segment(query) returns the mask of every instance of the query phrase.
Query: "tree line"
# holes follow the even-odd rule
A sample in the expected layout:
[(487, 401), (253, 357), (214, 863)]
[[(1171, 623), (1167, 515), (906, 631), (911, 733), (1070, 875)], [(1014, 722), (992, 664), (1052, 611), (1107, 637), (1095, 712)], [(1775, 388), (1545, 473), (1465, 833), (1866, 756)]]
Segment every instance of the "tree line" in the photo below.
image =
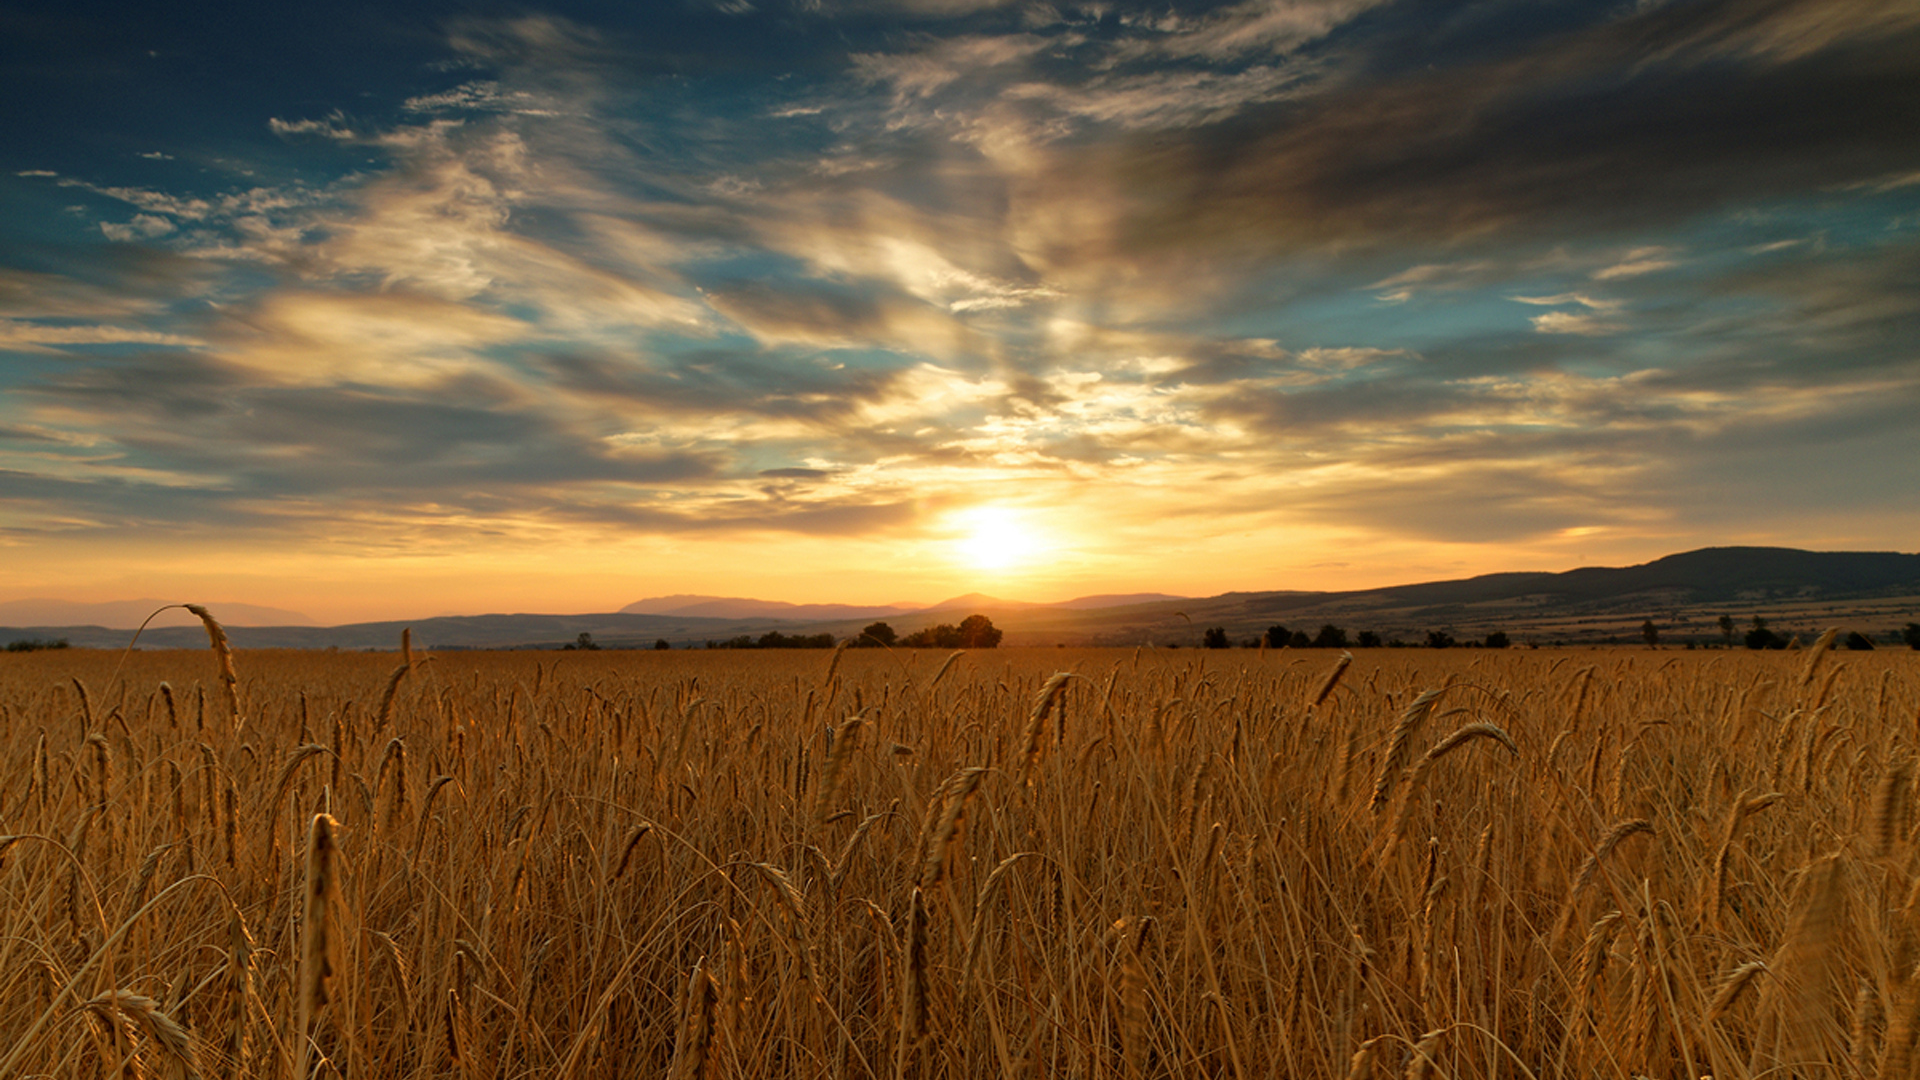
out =
[[(885, 621), (872, 623), (847, 642), (849, 647), (924, 648), (994, 648), (1000, 644), (1004, 634), (984, 614), (969, 615), (957, 625), (942, 623), (901, 636)], [(756, 637), (744, 634), (726, 641), (707, 640), (704, 647), (712, 649), (834, 648), (838, 643), (831, 633), (808, 635), (786, 635), (774, 630)]]
[[(1465, 647), (1508, 648), (1512, 643), (1508, 633), (1498, 630), (1490, 631), (1482, 640), (1458, 640), (1446, 630), (1428, 630), (1424, 642), (1408, 642), (1397, 639), (1382, 642), (1380, 635), (1372, 631), (1360, 631), (1350, 643), (1346, 629), (1327, 623), (1312, 634), (1280, 625), (1271, 626), (1261, 635), (1241, 642), (1242, 647), (1343, 649), (1384, 647), (1397, 648), (1422, 646), (1433, 648)], [(1750, 650), (1786, 649), (1793, 640), (1771, 629), (1764, 617), (1756, 616), (1740, 640)], [(1224, 626), (1204, 629), (1201, 644), (1210, 649), (1230, 648), (1234, 644)], [(1889, 632), (1888, 637), (1920, 651), (1920, 623), (1909, 623), (1902, 629)], [(1840, 642), (1841, 647), (1859, 652), (1876, 648), (1871, 638), (1857, 631), (1850, 631)], [(1660, 644), (1661, 629), (1651, 618), (1640, 626), (1640, 638), (1650, 647)], [(1735, 640), (1736, 625), (1730, 616), (1723, 615), (1716, 621), (1729, 648)]]
[[(1421, 641), (1385, 640), (1376, 631), (1362, 630), (1350, 638), (1348, 629), (1325, 623), (1313, 633), (1275, 623), (1259, 635), (1237, 643), (1244, 648), (1336, 649), (1425, 647), (1430, 648), (1470, 647), (1504, 649), (1513, 645), (1508, 633), (1494, 629), (1478, 640), (1458, 640), (1448, 630), (1428, 630)], [(995, 648), (1001, 643), (1004, 634), (986, 615), (974, 614), (956, 624), (942, 623), (902, 636), (885, 621), (873, 622), (845, 643), (852, 648)], [(727, 640), (706, 640), (706, 649), (832, 649), (839, 643), (833, 634), (791, 635), (771, 630), (758, 636), (743, 634)], [(1766, 618), (1756, 615), (1739, 641), (1750, 650), (1786, 649), (1793, 641), (1770, 628)], [(1204, 629), (1201, 644), (1208, 649), (1227, 649), (1235, 644), (1225, 627), (1217, 626)], [(1887, 636), (1920, 651), (1920, 623), (1909, 623), (1902, 629), (1890, 631)], [(1870, 637), (1853, 630), (1839, 644), (1849, 650), (1870, 650), (1876, 647)], [(1640, 626), (1640, 637), (1650, 647), (1660, 644), (1661, 628), (1650, 618)], [(64, 640), (56, 642), (14, 642), (8, 646), (8, 652), (67, 647)], [(1735, 643), (1737, 626), (1731, 616), (1723, 615), (1716, 621), (1728, 648)], [(563, 650), (599, 650), (589, 633), (582, 633)], [(663, 638), (652, 645), (657, 651), (672, 648)]]
[[(1362, 648), (1403, 648), (1424, 645), (1431, 648), (1470, 647), (1507, 648), (1512, 643), (1504, 631), (1493, 631), (1480, 641), (1461, 641), (1445, 630), (1428, 630), (1424, 642), (1407, 642), (1397, 638), (1383, 641), (1378, 632), (1362, 630), (1350, 641), (1347, 629), (1330, 624), (1323, 625), (1313, 634), (1275, 624), (1258, 636), (1241, 642), (1243, 648), (1337, 649)], [(1202, 646), (1211, 649), (1231, 648), (1233, 644), (1225, 627), (1211, 627), (1202, 632)]]

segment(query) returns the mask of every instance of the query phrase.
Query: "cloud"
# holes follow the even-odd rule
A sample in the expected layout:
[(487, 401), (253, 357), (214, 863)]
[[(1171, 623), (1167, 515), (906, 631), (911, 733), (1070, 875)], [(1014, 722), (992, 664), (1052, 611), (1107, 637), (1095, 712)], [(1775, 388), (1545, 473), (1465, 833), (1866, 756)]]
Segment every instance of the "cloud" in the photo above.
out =
[(1444, 264), (1431, 263), (1414, 266), (1365, 286), (1370, 291), (1376, 291), (1378, 300), (1390, 303), (1404, 303), (1421, 291), (1457, 291), (1502, 280), (1507, 269), (1485, 260), (1469, 262)]
[(128, 223), (122, 224), (106, 222), (100, 222), (101, 231), (109, 239), (118, 242), (128, 242), (159, 237), (176, 231), (176, 226), (166, 218), (155, 215), (141, 214), (136, 216)]
[(915, 533), (935, 508), (993, 497), (1049, 504), (1093, 533), (1088, 552), (1177, 532), (1196, 546), (1231, 531), (1411, 538), (1420, 545), (1544, 542), (1576, 529), (1664, 529), (1693, 515), (1703, 486), (1807, 448), (1901, 446), (1900, 408), (1916, 403), (1914, 270), (1907, 200), (1920, 156), (1886, 118), (1914, 106), (1919, 61), (1900, 19), (1847, 7), (1875, 32), (1834, 29), (1812, 3), (1698, 1), (1516, 23), (1355, 3), (1181, 4), (1141, 14), (956, 3), (688, 14), (742, 36), (779, 24), (793, 48), (775, 66), (749, 50), (694, 79), (667, 52), (727, 48), (676, 25), (647, 36), (546, 17), (454, 23), (459, 60), (385, 97), (387, 112), (269, 121), (258, 173), (282, 178), (324, 157), (332, 180), (187, 186), (67, 181), (112, 203), (87, 251), (0, 274), (0, 346), (31, 353), (4, 376), (5, 481), (35, 529), (277, 530), (302, 539), (354, 534), (374, 550), (453, 552), (480, 537), (552, 551), (656, 535)]
[(494, 112), (530, 116), (556, 116), (561, 111), (544, 103), (540, 97), (529, 91), (505, 89), (496, 81), (484, 80), (469, 82), (453, 89), (435, 94), (416, 96), (405, 101), (402, 106), (405, 111), (415, 113), (440, 113), (456, 111)]
[(1534, 316), (1530, 321), (1537, 332), (1549, 334), (1566, 334), (1593, 336), (1617, 333), (1624, 329), (1620, 323), (1592, 315), (1556, 311)]
[(427, 295), (395, 291), (378, 293), (297, 291), (283, 290), (247, 307), (230, 309), (211, 334), (227, 361), (283, 384), (329, 385), (347, 383), (386, 387), (423, 385), (451, 374), (494, 367), (482, 355), (490, 347), (535, 336), (533, 328), (517, 319)]
[(1174, 71), (1097, 78), (1077, 87), (1034, 82), (1014, 84), (1003, 92), (1007, 99), (1039, 103), (1069, 116), (1130, 129), (1196, 126), (1225, 120), (1250, 105), (1280, 100), (1298, 89), (1316, 73), (1309, 66), (1255, 66), (1234, 72)]
[(183, 285), (194, 287), (203, 281), (194, 272), (201, 269), (172, 256), (138, 249), (109, 249), (115, 257), (104, 266), (81, 264), (74, 274), (47, 273), (0, 266), (0, 316), (14, 316), (52, 327), (68, 322), (152, 318), (161, 307), (164, 299)]
[(929, 96), (956, 82), (977, 78), (997, 69), (1024, 61), (1048, 47), (1047, 39), (1033, 35), (1013, 35), (960, 37), (933, 41), (916, 50), (903, 53), (855, 53), (850, 59), (854, 73), (864, 80), (891, 85), (898, 103)]
[(1628, 252), (1622, 260), (1593, 272), (1592, 279), (1599, 281), (1608, 281), (1641, 276), (1673, 268), (1679, 263), (1670, 256), (1669, 249), (1662, 247), (1645, 247)]
[(1144, 43), (1138, 51), (1150, 50), (1172, 56), (1195, 57), (1224, 60), (1251, 54), (1285, 54), (1318, 39), (1381, 2), (1377, 0), (1248, 0), (1199, 17), (1187, 18), (1172, 15), (1153, 22), (1134, 22), (1160, 32), (1164, 37)]
[(308, 119), (289, 121), (274, 117), (268, 120), (269, 130), (281, 137), (312, 135), (343, 142), (352, 141), (358, 138), (354, 130), (350, 127), (344, 114), (336, 112), (322, 120)]
[(169, 333), (104, 325), (55, 325), (0, 318), (0, 350), (46, 351), (44, 347), (107, 344), (135, 344), (190, 347), (202, 344), (194, 339)]
[(1623, 306), (1621, 301), (1595, 297), (1580, 293), (1565, 293), (1546, 296), (1513, 296), (1509, 299), (1522, 303), (1540, 306), (1558, 306), (1570, 304), (1579, 305), (1598, 312), (1611, 312), (1619, 310)]
[(1249, 107), (1227, 122), (1129, 141), (1073, 146), (1048, 159), (1025, 193), (1051, 211), (1072, 215), (1079, 228), (1051, 239), (1050, 261), (1150, 263), (1170, 252), (1203, 250), (1267, 259), (1308, 247), (1354, 255), (1376, 248), (1565, 241), (1674, 226), (1715, 208), (1790, 196), (1807, 188), (1907, 173), (1920, 163), (1920, 150), (1879, 118), (1920, 105), (1920, 39), (1900, 20), (1875, 17), (1862, 24), (1887, 29), (1887, 38), (1850, 31), (1828, 48), (1786, 53), (1735, 46), (1805, 25), (1823, 5), (1811, 0), (1780, 0), (1756, 12), (1742, 5), (1706, 0), (1641, 11), (1445, 65), (1325, 80), (1310, 97)]
[(945, 313), (915, 298), (895, 292), (887, 285), (841, 286), (828, 281), (775, 283), (758, 280), (720, 282), (704, 291), (707, 302), (764, 342), (803, 343), (829, 347), (856, 347), (881, 342), (892, 344), (915, 343), (921, 350), (946, 355), (964, 343), (965, 332)]

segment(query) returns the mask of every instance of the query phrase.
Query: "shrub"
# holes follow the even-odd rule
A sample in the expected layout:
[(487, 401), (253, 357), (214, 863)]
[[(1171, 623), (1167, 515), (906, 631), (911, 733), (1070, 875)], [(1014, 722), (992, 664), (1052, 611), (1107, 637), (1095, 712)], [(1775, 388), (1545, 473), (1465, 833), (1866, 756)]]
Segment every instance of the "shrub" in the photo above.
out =
[(7, 652), (28, 652), (66, 649), (70, 647), (68, 639), (21, 639), (10, 642), (6, 647)]

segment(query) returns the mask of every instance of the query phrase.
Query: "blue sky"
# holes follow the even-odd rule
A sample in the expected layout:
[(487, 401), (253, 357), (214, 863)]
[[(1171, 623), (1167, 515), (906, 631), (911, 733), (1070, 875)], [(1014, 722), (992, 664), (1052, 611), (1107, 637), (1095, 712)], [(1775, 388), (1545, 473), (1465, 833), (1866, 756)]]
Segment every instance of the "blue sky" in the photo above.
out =
[(1104, 591), (1352, 587), (1497, 570), (1628, 563), (1714, 543), (1909, 550), (1920, 531), (1920, 7), (1864, 0), (1428, 4), (1361, 1), (1126, 4), (686, 0), (644, 4), (239, 6), (178, 12), (124, 4), (14, 4), (0, 16), (0, 364), (0, 598), (226, 597), (344, 619), (460, 611), (605, 609), (660, 592), (889, 603), (978, 589), (1040, 600)]

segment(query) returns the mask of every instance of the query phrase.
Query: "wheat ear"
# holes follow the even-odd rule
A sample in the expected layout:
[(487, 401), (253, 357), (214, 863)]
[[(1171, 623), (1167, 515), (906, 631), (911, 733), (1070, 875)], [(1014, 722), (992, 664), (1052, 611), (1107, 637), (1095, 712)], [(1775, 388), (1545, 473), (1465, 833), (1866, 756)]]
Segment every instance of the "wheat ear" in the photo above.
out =
[(1391, 736), (1388, 750), (1378, 775), (1369, 808), (1375, 814), (1388, 803), (1394, 781), (1399, 772), (1404, 768), (1412, 735), (1430, 714), (1444, 687), (1422, 692), (1403, 712)]
[(713, 1045), (715, 1022), (716, 990), (703, 958), (696, 965), (688, 983), (685, 1016), (681, 1026), (672, 1074), (673, 1080), (702, 1080), (707, 1071)]
[(1328, 698), (1353, 660), (1353, 656), (1350, 651), (1343, 651), (1332, 668), (1322, 681), (1307, 706), (1309, 710), (1316, 708)]
[(1029, 783), (1033, 780), (1032, 773), (1042, 756), (1044, 724), (1049, 712), (1053, 710), (1066, 684), (1074, 675), (1070, 672), (1057, 672), (1049, 678), (1036, 694), (1024, 733), (1022, 759)]
[(984, 767), (967, 767), (941, 786), (948, 788), (941, 811), (927, 840), (925, 860), (922, 867), (920, 887), (929, 890), (935, 887), (945, 874), (948, 852), (964, 819), (968, 802), (978, 789), (987, 771)]
[(912, 891), (903, 943), (901, 1008), (895, 1059), (896, 1080), (905, 1080), (927, 1026), (926, 976), (927, 914), (923, 890), (917, 887)]
[(1810, 649), (1808, 658), (1801, 677), (1801, 683), (1803, 687), (1811, 684), (1814, 677), (1838, 635), (1839, 630), (1836, 626), (1825, 630)]
[(166, 1012), (151, 998), (123, 989), (113, 989), (102, 992), (83, 1004), (81, 1008), (93, 1010), (113, 1024), (119, 1015), (137, 1021), (148, 1033), (149, 1037), (167, 1061), (166, 1076), (183, 1080), (197, 1080), (200, 1068), (193, 1038), (190, 1031)]
[(1616, 823), (1605, 836), (1595, 851), (1583, 864), (1577, 875), (1569, 898), (1569, 902), (1592, 882), (1600, 866), (1619, 844), (1628, 838), (1642, 832), (1652, 834), (1654, 830), (1651, 822), (1646, 819), (1628, 819)]
[(338, 822), (323, 812), (312, 817), (307, 839), (300, 960), (298, 968), (296, 1037), (297, 1053), (294, 1080), (307, 1080), (314, 1045), (312, 1027), (327, 1001), (327, 983), (333, 972), (330, 960), (330, 935), (331, 901), (336, 892), (335, 871), (336, 852), (334, 834)]
[(237, 730), (241, 722), (241, 710), (237, 689), (237, 676), (234, 668), (231, 644), (226, 631), (205, 606), (187, 603), (184, 608), (201, 620), (210, 640), (210, 644), (218, 658), (223, 695), (226, 703), (230, 728)]
[(824, 827), (840, 792), (849, 760), (857, 750), (865, 721), (858, 714), (845, 719), (835, 731), (819, 784), (815, 791), (813, 816), (816, 827)]

